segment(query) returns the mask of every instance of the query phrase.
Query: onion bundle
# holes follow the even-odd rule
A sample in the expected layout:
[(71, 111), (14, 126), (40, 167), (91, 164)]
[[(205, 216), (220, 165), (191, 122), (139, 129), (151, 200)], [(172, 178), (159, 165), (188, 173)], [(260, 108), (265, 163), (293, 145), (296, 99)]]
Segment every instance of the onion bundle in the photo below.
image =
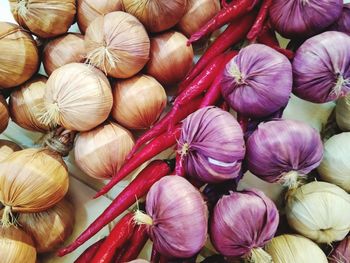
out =
[(104, 15), (114, 11), (118, 11), (122, 9), (122, 7), (121, 0), (101, 0), (97, 1), (93, 0), (77, 0), (77, 21), (80, 31), (84, 34), (87, 28), (90, 24), (96, 17)]
[(147, 195), (146, 202), (146, 207), (147, 215), (137, 210), (134, 220), (139, 224), (147, 224), (149, 234), (157, 251), (163, 255), (169, 257), (186, 258), (191, 257), (197, 253), (204, 246), (207, 235), (207, 227), (208, 213), (206, 205), (199, 191), (195, 188), (184, 178), (177, 176), (165, 176), (153, 185)]
[(149, 129), (158, 119), (166, 106), (167, 100), (166, 94), (164, 89), (158, 81), (152, 77), (147, 75), (137, 75), (133, 77), (125, 80), (116, 81), (116, 82), (113, 88), (113, 92), (114, 102), (111, 114), (112, 116), (117, 122), (130, 129)]
[(307, 174), (317, 167), (321, 162), (323, 154), (323, 147), (321, 138), (318, 132), (307, 124), (299, 121), (279, 119), (260, 124), (247, 141), (247, 162), (248, 168), (253, 174), (266, 181), (272, 183), (278, 182), (289, 187), (297, 187), (299, 179), (305, 178)]
[(271, 262), (271, 258), (262, 248), (266, 243), (272, 239), (276, 232), (279, 221), (279, 216), (278, 211), (274, 203), (260, 191), (251, 189), (240, 192), (232, 192), (228, 195), (222, 197), (215, 206), (211, 220), (210, 227), (210, 238), (215, 248), (223, 255), (229, 257), (243, 257), (250, 262), (263, 263), (267, 263)]
[(332, 252), (329, 258), (329, 263), (349, 263), (350, 261), (350, 237), (348, 236), (338, 244)]
[(56, 69), (64, 65), (75, 62), (84, 62), (86, 54), (85, 47), (84, 36), (80, 34), (76, 33), (69, 33), (59, 37), (52, 40), (47, 43), (44, 49), (43, 54), (43, 64), (46, 72), (49, 76)]
[(16, 151), (22, 150), (20, 149), (22, 148), (15, 143), (11, 141), (5, 140), (0, 139), (0, 162), (5, 159), (11, 154)]
[(312, 262), (323, 263), (327, 263), (328, 261), (326, 256), (317, 244), (304, 237), (296, 235), (290, 235), (286, 234), (274, 238), (266, 245), (265, 250), (270, 254), (272, 258), (274, 263), (308, 263)]
[(73, 230), (74, 222), (74, 211), (72, 206), (67, 200), (63, 199), (53, 207), (46, 211), (41, 212), (37, 213), (20, 213), (17, 220), (19, 224), (26, 232), (32, 236), (36, 249), (38, 253), (42, 253), (51, 252), (64, 242), (66, 238), (70, 236)]
[(87, 58), (91, 64), (99, 68), (111, 77), (120, 78), (127, 78), (132, 76), (139, 72), (142, 69), (149, 59), (150, 42), (146, 31), (141, 23), (136, 18), (129, 14), (120, 11), (116, 11), (95, 19), (89, 26), (86, 32), (85, 39), (85, 46), (87, 54)]
[(151, 46), (150, 59), (146, 66), (146, 73), (154, 77), (161, 83), (165, 85), (175, 84), (183, 79), (192, 67), (193, 59), (194, 56), (192, 46), (187, 46), (186, 44), (188, 40), (184, 35), (178, 32), (174, 31), (170, 31), (157, 35), (151, 38)]
[(7, 103), (2, 95), (0, 93), (0, 133), (1, 133), (7, 128), (9, 120), (9, 112)]
[(108, 80), (104, 74), (96, 68), (80, 63), (72, 63), (61, 67), (54, 71), (49, 78), (46, 84), (46, 88), (44, 98), (44, 107), (41, 113), (40, 121), (45, 125), (55, 126), (60, 125), (69, 130), (84, 131), (90, 130), (97, 126), (106, 120), (112, 108), (113, 102), (112, 92)]
[(10, 23), (0, 22), (0, 48), (1, 52), (0, 61), (0, 87), (5, 88), (10, 88), (21, 84), (30, 78), (37, 70), (39, 66), (39, 61), (38, 50), (35, 42), (31, 35), (17, 25)]
[(99, 179), (110, 179), (122, 166), (127, 155), (134, 145), (134, 140), (132, 135), (129, 131), (115, 123), (111, 122), (110, 123), (104, 124), (90, 131), (80, 133), (78, 139), (76, 140), (74, 150), (76, 163), (80, 169), (90, 176)]
[(239, 54), (236, 56), (227, 64), (223, 74), (222, 82), (222, 93), (225, 99), (232, 108), (242, 115), (253, 118), (259, 118), (269, 116), (283, 107), (287, 105), (292, 89), (292, 69), (290, 63), (286, 57), (273, 49), (267, 46), (259, 44), (252, 44), (240, 50)]
[(289, 225), (300, 234), (313, 240), (318, 243), (329, 243), (342, 240), (350, 232), (350, 195), (338, 186), (324, 182), (311, 182), (300, 187), (295, 190), (288, 193), (286, 207), (286, 214)]
[(317, 103), (322, 103), (338, 99), (339, 97), (344, 96), (350, 92), (350, 51), (348, 47), (350, 46), (350, 36), (340, 32), (332, 31), (328, 31), (313, 37), (305, 41), (297, 51), (293, 61), (293, 74), (294, 78), (293, 93), (302, 99)]
[(141, 21), (145, 26), (149, 32), (158, 32), (166, 30), (172, 27), (180, 21), (186, 11), (187, 0), (174, 0), (170, 1), (158, 0), (122, 0), (123, 7), (125, 11), (133, 15)]
[(323, 159), (319, 167), (318, 166), (318, 171), (322, 179), (323, 180), (333, 184), (335, 184), (344, 189), (345, 191), (350, 192), (350, 157), (349, 153), (350, 141), (350, 131), (345, 133), (341, 133), (337, 135), (332, 136), (329, 140), (327, 140), (324, 146), (325, 150)]
[(331, 26), (330, 30), (338, 31), (350, 34), (350, 3), (346, 4), (344, 4), (342, 13), (339, 19)]
[(41, 0), (37, 1), (29, 0), (10, 0), (11, 11), (13, 14), (15, 19), (21, 26), (30, 30), (31, 32), (40, 37), (45, 38), (53, 37), (67, 32), (69, 28), (73, 23), (76, 11), (75, 0), (63, 0), (59, 1), (51, 0)]
[(274, 0), (272, 3), (269, 14), (272, 25), (280, 34), (288, 38), (300, 37), (303, 38), (320, 32), (325, 29), (333, 23), (338, 20), (341, 14), (343, 4), (343, 0), (320, 0), (316, 1), (300, 0)]
[(39, 120), (39, 114), (44, 102), (44, 96), (46, 87), (47, 77), (38, 74), (23, 84), (17, 89), (12, 92), (10, 96), (9, 106), (10, 110), (10, 114), (13, 121), (21, 127), (28, 130), (41, 132), (45, 132), (49, 130), (49, 126), (42, 124)]
[(36, 256), (36, 251), (34, 246), (33, 241), (30, 236), (23, 231), (13, 226), (8, 227), (0, 226), (0, 256), (1, 262), (12, 263), (24, 262), (29, 263), (35, 263), (37, 255)]
[(337, 100), (336, 105), (335, 111), (336, 113), (336, 122), (339, 128), (343, 131), (350, 131), (350, 94), (347, 95)]
[(241, 168), (241, 164), (245, 154), (245, 148), (242, 130), (233, 116), (229, 113), (218, 108), (212, 107), (207, 107), (197, 111), (186, 118), (183, 123), (181, 134), (178, 144), (178, 151), (184, 164), (185, 173), (194, 178), (203, 182), (210, 182), (215, 183), (238, 177)]

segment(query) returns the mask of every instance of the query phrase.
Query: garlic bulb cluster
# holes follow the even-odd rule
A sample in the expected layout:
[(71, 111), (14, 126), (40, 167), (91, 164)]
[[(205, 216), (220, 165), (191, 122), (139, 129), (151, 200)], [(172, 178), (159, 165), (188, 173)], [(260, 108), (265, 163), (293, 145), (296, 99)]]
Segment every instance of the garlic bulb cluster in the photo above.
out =
[(338, 186), (324, 182), (317, 182), (315, 181), (302, 186), (291, 192), (287, 195), (286, 212), (287, 219), (290, 226), (299, 233), (306, 237), (311, 239), (318, 243), (329, 243), (342, 240), (350, 231), (350, 195)]
[(149, 59), (150, 44), (148, 35), (142, 24), (133, 16), (124, 12), (116, 11), (97, 18), (90, 24), (86, 31), (85, 40), (85, 46), (89, 63), (101, 69), (109, 76), (117, 78), (127, 78), (132, 76), (139, 72), (142, 69)]
[(63, 199), (53, 207), (48, 210), (42, 212), (36, 213), (23, 213), (19, 214), (18, 219), (18, 223), (21, 227), (24, 230), (33, 237), (34, 244), (38, 253), (42, 253), (51, 252), (59, 246), (64, 242), (66, 238), (70, 236), (73, 230), (74, 222), (74, 212), (73, 207), (69, 201), (65, 199)]
[(9, 112), (7, 103), (2, 95), (0, 93), (0, 133), (1, 133), (7, 128), (9, 120)]
[(80, 133), (78, 139), (76, 140), (74, 149), (76, 165), (89, 176), (99, 179), (109, 179), (120, 169), (124, 162), (127, 155), (134, 145), (134, 140), (132, 135), (129, 131), (115, 123), (109, 121), (109, 123), (101, 125), (90, 131)]
[(327, 140), (324, 146), (325, 149), (323, 159), (319, 167), (318, 166), (318, 171), (322, 179), (323, 180), (337, 185), (344, 189), (345, 191), (350, 192), (350, 155), (349, 151), (350, 147), (350, 132), (344, 132), (334, 136)]
[(13, 226), (8, 227), (0, 226), (0, 258), (1, 262), (12, 263), (26, 262), (27, 263), (35, 263), (37, 255), (36, 254), (36, 250), (34, 246), (33, 241), (30, 236), (20, 229)]
[(44, 107), (41, 112), (40, 122), (46, 125), (55, 126), (60, 125), (69, 130), (86, 131), (94, 128), (106, 120), (111, 110), (113, 103), (113, 98), (109, 82), (105, 75), (97, 69), (88, 65), (80, 63), (71, 63), (57, 69), (52, 73), (47, 82), (44, 98)]
[(336, 115), (336, 122), (339, 128), (343, 131), (350, 131), (350, 95), (349, 95), (342, 97), (337, 100), (335, 109)]
[(49, 130), (49, 126), (42, 124), (39, 120), (39, 116), (41, 108), (43, 107), (45, 90), (46, 87), (47, 77), (38, 74), (23, 84), (19, 86), (19, 88), (15, 90), (11, 93), (9, 102), (10, 114), (13, 121), (17, 124), (23, 128), (28, 130), (41, 132), (45, 132)]
[(319, 246), (310, 240), (304, 237), (297, 235), (293, 235), (285, 234), (274, 238), (265, 246), (265, 250), (270, 254), (274, 263), (309, 263), (313, 262), (322, 263), (327, 263), (328, 261), (326, 256)]
[(31, 32), (40, 37), (45, 38), (53, 37), (64, 33), (68, 31), (69, 27), (73, 24), (76, 11), (75, 0), (63, 0), (59, 1), (53, 0), (39, 0), (35, 1), (29, 0), (9, 0), (12, 13), (15, 19), (21, 26), (30, 30)]
[(122, 5), (121, 0), (97, 0), (99, 1), (91, 0), (77, 0), (77, 21), (80, 31), (84, 34), (86, 30), (89, 25), (96, 17), (104, 15), (114, 11), (118, 11), (122, 10)]
[(0, 22), (0, 48), (1, 52), (0, 61), (0, 87), (5, 88), (10, 88), (21, 84), (30, 78), (37, 70), (39, 66), (39, 57), (36, 43), (30, 34), (29, 34), (23, 29), (17, 25), (10, 23)]
[(149, 129), (158, 119), (165, 107), (167, 102), (166, 92), (160, 83), (157, 80), (150, 76), (146, 75), (137, 75), (133, 77), (125, 80), (116, 81), (116, 82), (113, 88), (113, 94), (114, 102), (111, 114), (112, 116), (117, 122), (130, 129)]
[(158, 0), (122, 0), (123, 8), (124, 6), (125, 11), (133, 15), (137, 18), (144, 24), (148, 31), (153, 32), (158, 32), (166, 30), (172, 27), (177, 24), (186, 12), (187, 0), (174, 0), (170, 1)]
[(17, 145), (17, 144), (13, 142), (8, 140), (4, 140), (0, 139), (0, 162), (7, 158), (9, 155), (16, 151), (22, 150), (21, 149), (21, 147)]
[(85, 47), (84, 36), (80, 34), (76, 33), (69, 33), (59, 37), (52, 40), (48, 42), (43, 51), (43, 64), (46, 72), (49, 76), (56, 69), (64, 65), (75, 62), (84, 62), (86, 54)]
[(194, 55), (192, 46), (187, 46), (188, 39), (181, 33), (174, 31), (169, 31), (155, 36), (151, 38), (151, 46), (150, 59), (146, 66), (146, 74), (151, 75), (164, 85), (168, 85), (177, 83), (181, 81), (191, 69)]

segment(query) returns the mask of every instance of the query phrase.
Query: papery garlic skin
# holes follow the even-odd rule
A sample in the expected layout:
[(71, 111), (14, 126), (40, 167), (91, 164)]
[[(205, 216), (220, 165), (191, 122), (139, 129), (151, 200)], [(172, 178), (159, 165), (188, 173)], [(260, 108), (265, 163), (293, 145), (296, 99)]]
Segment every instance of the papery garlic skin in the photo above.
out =
[(320, 165), (317, 169), (322, 179), (323, 180), (333, 184), (337, 185), (345, 190), (345, 191), (350, 192), (350, 136), (350, 132), (345, 132), (333, 136), (325, 142), (324, 146), (325, 150), (323, 159)]
[(319, 246), (310, 240), (302, 236), (285, 234), (280, 236), (274, 237), (265, 247), (266, 252), (270, 254), (272, 258), (274, 263), (309, 263), (313, 262), (322, 263), (327, 263), (328, 261), (326, 256)]
[(0, 93), (0, 133), (1, 133), (7, 128), (9, 120), (9, 111), (7, 103), (2, 95)]
[(338, 244), (336, 246), (329, 257), (329, 263), (350, 263), (350, 236), (348, 236)]
[(0, 162), (4, 160), (11, 154), (16, 151), (18, 151), (22, 149), (22, 148), (15, 143), (11, 141), (7, 140), (4, 140), (0, 139)]
[(287, 195), (286, 210), (286, 214), (289, 225), (300, 234), (318, 243), (329, 243), (341, 240), (350, 232), (350, 195), (338, 186), (324, 182), (316, 182), (316, 181), (304, 185), (291, 192)]
[(133, 135), (127, 130), (121, 126), (113, 122), (109, 122), (98, 127), (90, 131), (80, 133), (78, 138), (75, 143), (74, 151), (75, 155), (75, 161), (78, 167), (88, 175), (98, 179), (109, 179), (114, 176), (124, 163), (126, 157), (134, 145)]
[(339, 128), (343, 131), (350, 131), (350, 93), (349, 95), (342, 97), (337, 100), (335, 109), (336, 115), (336, 122)]
[(158, 120), (166, 105), (167, 101), (167, 97), (164, 89), (158, 81), (152, 77), (147, 75), (140, 75), (140, 74), (125, 80), (117, 80), (114, 85), (113, 90), (113, 98), (114, 102), (111, 114), (116, 121), (125, 127), (131, 129), (148, 129)]
[(64, 33), (68, 31), (69, 27), (73, 24), (75, 16), (76, 10), (75, 0), (62, 0), (58, 1), (52, 0), (9, 0), (12, 13), (15, 19), (22, 27), (26, 28), (39, 37), (46, 38), (53, 37)]

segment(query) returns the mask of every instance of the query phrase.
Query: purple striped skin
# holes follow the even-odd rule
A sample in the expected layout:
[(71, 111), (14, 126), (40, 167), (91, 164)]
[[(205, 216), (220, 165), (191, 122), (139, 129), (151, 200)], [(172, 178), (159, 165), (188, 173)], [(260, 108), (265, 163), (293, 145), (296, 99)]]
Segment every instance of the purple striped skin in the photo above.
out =
[(182, 155), (185, 170), (187, 175), (202, 182), (209, 183), (217, 183), (236, 178), (240, 175), (241, 164), (245, 154), (245, 144), (242, 130), (236, 119), (229, 113), (216, 107), (206, 107), (196, 111), (185, 119), (182, 126), (182, 130), (177, 149)]
[(335, 100), (344, 95), (350, 92), (350, 36), (342, 32), (328, 31), (313, 37), (304, 42), (297, 51), (293, 61), (293, 70), (294, 82), (293, 93), (302, 99), (317, 103), (323, 103)]
[(283, 36), (287, 38), (294, 38), (311, 36), (323, 31), (340, 17), (343, 5), (343, 0), (273, 0), (269, 13), (271, 22), (274, 28)]
[(215, 248), (222, 254), (229, 257), (239, 257), (248, 256), (253, 248), (263, 247), (266, 243), (272, 239), (276, 232), (279, 222), (279, 216), (278, 211), (274, 203), (261, 191), (253, 189), (248, 189), (241, 192), (231, 192), (230, 195), (223, 196), (218, 202), (214, 209), (210, 224), (210, 238)]
[(350, 236), (348, 236), (338, 244), (329, 257), (329, 263), (350, 263)]
[(194, 256), (204, 245), (207, 237), (208, 209), (200, 192), (185, 179), (179, 176), (172, 175), (164, 177), (154, 184), (147, 195), (146, 200), (146, 208), (147, 214), (153, 219), (153, 225), (149, 226), (148, 232), (153, 243), (157, 251), (164, 256), (168, 257), (183, 258), (188, 258)]
[(314, 128), (303, 122), (293, 120), (279, 119), (264, 123), (261, 123), (249, 138), (247, 142), (247, 156), (246, 156), (248, 168), (253, 174), (266, 181), (272, 183), (282, 181), (285, 174), (292, 171), (296, 171), (299, 176), (304, 176), (319, 165), (323, 156), (323, 145), (319, 134)]
[(330, 30), (332, 30), (342, 32), (349, 34), (350, 34), (350, 3), (346, 3), (348, 4), (344, 4), (341, 16), (340, 17), (330, 28)]
[(222, 95), (232, 108), (244, 116), (256, 119), (268, 116), (287, 105), (292, 89), (292, 69), (290, 61), (283, 55), (268, 46), (260, 44), (252, 44), (240, 50), (239, 54), (232, 59), (226, 66), (223, 75), (222, 82)]

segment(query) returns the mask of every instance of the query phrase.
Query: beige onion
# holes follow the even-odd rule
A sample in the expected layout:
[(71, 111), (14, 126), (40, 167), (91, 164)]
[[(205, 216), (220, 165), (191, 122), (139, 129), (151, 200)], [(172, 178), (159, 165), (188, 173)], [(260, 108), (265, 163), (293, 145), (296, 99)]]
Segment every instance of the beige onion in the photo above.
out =
[(139, 72), (142, 69), (149, 59), (150, 42), (146, 31), (142, 24), (133, 16), (124, 12), (116, 11), (97, 18), (90, 24), (86, 31), (85, 40), (85, 46), (89, 63), (99, 68), (111, 77), (120, 78), (127, 78), (132, 76)]
[(80, 34), (76, 33), (69, 33), (59, 37), (52, 40), (47, 43), (44, 49), (43, 54), (43, 64), (46, 72), (49, 76), (56, 69), (64, 65), (75, 62), (84, 62), (86, 54), (85, 47), (84, 36)]
[(153, 32), (158, 32), (166, 30), (172, 27), (179, 22), (182, 17), (186, 11), (187, 0), (174, 0), (170, 1), (158, 0), (122, 0), (123, 6), (125, 11), (133, 15), (137, 18), (144, 24), (148, 31)]
[(30, 34), (29, 34), (23, 29), (17, 25), (10, 23), (0, 22), (0, 48), (1, 52), (0, 61), (0, 88), (10, 88), (21, 84), (27, 80), (38, 70), (39, 64), (39, 57), (36, 43)]
[(158, 119), (165, 107), (167, 102), (167, 99), (165, 91), (161, 84), (151, 76), (143, 75), (138, 75), (129, 79), (117, 81), (116, 82), (113, 88), (113, 92), (114, 102), (111, 114), (112, 116), (117, 122), (130, 129), (149, 129)]
[(0, 93), (0, 133), (1, 133), (7, 128), (9, 120), (9, 111), (7, 103), (2, 95)]
[(96, 17), (104, 15), (114, 11), (118, 11), (122, 10), (122, 5), (121, 0), (97, 0), (99, 1), (93, 0), (77, 0), (77, 21), (80, 31), (84, 34), (87, 28), (90, 24)]
[(346, 132), (336, 135), (332, 136), (324, 145), (324, 154), (323, 159), (319, 167), (318, 166), (318, 171), (322, 179), (322, 180), (335, 184), (339, 186), (348, 192), (350, 192), (350, 136), (350, 132)]
[(109, 122), (98, 127), (90, 131), (80, 133), (79, 137), (76, 141), (74, 149), (76, 165), (89, 176), (99, 179), (109, 179), (120, 169), (124, 162), (127, 155), (134, 145), (134, 140), (132, 134), (124, 128), (112, 122)]
[(18, 223), (21, 227), (25, 231), (32, 236), (34, 243), (38, 253), (44, 253), (53, 251), (57, 248), (72, 234), (74, 223), (74, 211), (73, 207), (69, 201), (65, 199), (63, 199), (53, 207), (45, 211), (37, 213), (23, 213), (19, 214), (18, 219)]
[(30, 236), (25, 233), (25, 232), (14, 226), (8, 227), (0, 226), (0, 262), (7, 263), (35, 263), (37, 257), (35, 248), (32, 240)]
[(15, 19), (21, 26), (30, 30), (34, 34), (40, 37), (45, 38), (54, 37), (67, 32), (74, 21), (76, 11), (75, 0), (59, 0), (61, 1), (53, 0), (9, 0), (12, 13)]
[(304, 237), (296, 235), (291, 235), (285, 234), (274, 238), (265, 246), (265, 250), (270, 254), (272, 258), (274, 263), (309, 263), (313, 262), (322, 263), (327, 263), (328, 261), (326, 256), (319, 246), (310, 240)]
[(11, 141), (7, 140), (4, 140), (0, 139), (0, 162), (4, 160), (11, 154), (16, 151), (18, 151), (22, 149), (22, 148), (15, 143)]
[(113, 99), (110, 85), (107, 78), (100, 70), (88, 65), (80, 63), (71, 63), (57, 69), (52, 73), (47, 82), (44, 98), (44, 102), (45, 106), (42, 110), (40, 120), (42, 124), (54, 126), (60, 125), (69, 130), (84, 131), (90, 130), (97, 126), (106, 120), (111, 110), (113, 103)]
[(286, 214), (289, 225), (296, 231), (304, 236), (313, 240), (318, 243), (329, 243), (341, 240), (350, 232), (350, 195), (338, 186), (324, 182), (316, 182), (316, 181), (304, 185), (289, 193), (287, 197), (286, 210)]
[(343, 131), (350, 131), (350, 95), (348, 95), (343, 97), (342, 96), (339, 100), (338, 98), (335, 109), (336, 115), (336, 121), (339, 128)]
[(192, 67), (194, 54), (192, 46), (187, 46), (188, 39), (181, 33), (174, 31), (169, 31), (155, 36), (151, 38), (151, 46), (150, 59), (146, 66), (146, 74), (151, 75), (164, 85), (174, 84), (180, 82), (186, 75)]
[(43, 124), (39, 121), (39, 117), (40, 111), (43, 106), (47, 77), (38, 74), (23, 84), (19, 86), (19, 88), (15, 90), (11, 93), (9, 102), (10, 114), (13, 121), (17, 124), (23, 128), (28, 130), (41, 132), (45, 132), (49, 130), (49, 126)]
[(188, 2), (185, 15), (181, 19), (177, 26), (182, 33), (189, 37), (196, 32), (210, 20), (215, 14), (219, 12), (220, 8), (220, 4), (219, 0), (188, 0)]

